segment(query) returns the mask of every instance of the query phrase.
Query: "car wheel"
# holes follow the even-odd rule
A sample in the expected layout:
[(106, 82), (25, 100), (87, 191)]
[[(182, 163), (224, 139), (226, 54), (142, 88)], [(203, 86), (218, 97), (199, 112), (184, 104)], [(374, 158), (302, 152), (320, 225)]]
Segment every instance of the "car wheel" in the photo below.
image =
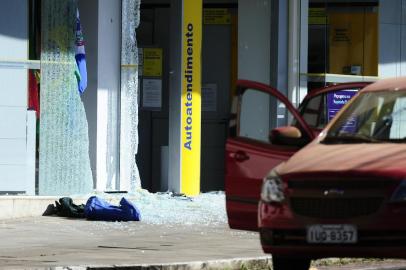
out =
[(305, 258), (285, 257), (276, 256), (272, 256), (273, 270), (308, 270), (310, 266), (311, 260), (312, 259)]

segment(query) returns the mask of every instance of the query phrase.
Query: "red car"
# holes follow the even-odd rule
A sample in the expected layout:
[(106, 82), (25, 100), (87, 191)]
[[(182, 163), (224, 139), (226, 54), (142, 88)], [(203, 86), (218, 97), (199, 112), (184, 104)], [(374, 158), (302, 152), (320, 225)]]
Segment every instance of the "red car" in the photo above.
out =
[[(258, 230), (258, 205), (262, 182), (268, 171), (287, 159), (316, 137), (343, 104), (359, 90), (369, 84), (365, 82), (340, 84), (326, 87), (313, 91), (306, 96), (297, 111), (284, 95), (277, 90), (264, 84), (250, 81), (238, 81), (238, 103), (235, 113), (235, 119), (230, 122), (230, 134), (226, 144), (226, 177), (225, 181), (226, 193), (226, 203), (229, 226), (234, 229)], [(293, 126), (298, 127), (303, 136), (292, 139), (282, 135), (292, 133), (297, 135), (298, 130), (292, 127), (281, 127), (270, 130), (270, 126), (277, 126), (278, 123), (270, 124), (271, 120), (270, 114), (283, 114), (284, 106), (291, 115)], [(333, 98), (332, 103), (329, 107), (328, 100)], [(278, 112), (282, 107), (282, 112)], [(261, 114), (261, 118), (256, 117)]]
[(406, 258), (406, 76), (405, 78), (381, 80), (364, 88), (345, 106), (315, 140), (284, 163), (273, 169), (264, 179), (259, 206), (259, 223), (261, 243), (264, 251), (273, 255), (274, 270), (301, 269), (308, 269), (311, 259), (327, 257), (375, 257)]

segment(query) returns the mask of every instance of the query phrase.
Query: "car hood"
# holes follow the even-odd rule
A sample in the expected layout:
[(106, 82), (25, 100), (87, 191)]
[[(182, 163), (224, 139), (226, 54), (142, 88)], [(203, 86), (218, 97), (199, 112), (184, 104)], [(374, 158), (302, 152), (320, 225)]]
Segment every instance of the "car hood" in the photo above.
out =
[(327, 173), (331, 172), (339, 174), (345, 173), (364, 174), (394, 178), (404, 178), (406, 175), (406, 144), (395, 143), (365, 144), (322, 144), (318, 142), (313, 142), (290, 158), (285, 164), (278, 169), (279, 175), (296, 174), (323, 173)]

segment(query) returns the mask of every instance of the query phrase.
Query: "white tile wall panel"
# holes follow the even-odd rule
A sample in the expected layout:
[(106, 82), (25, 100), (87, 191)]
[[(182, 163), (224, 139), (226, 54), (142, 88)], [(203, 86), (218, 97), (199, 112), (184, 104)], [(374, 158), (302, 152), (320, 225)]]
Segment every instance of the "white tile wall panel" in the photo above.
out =
[[(400, 69), (399, 76), (406, 76), (406, 49), (404, 45), (405, 43), (406, 45), (406, 25), (402, 25), (401, 28), (401, 50)], [(406, 3), (405, 4), (406, 6)]]
[(12, 61), (23, 62), (28, 59), (28, 0), (1, 0), (0, 17), (0, 62), (3, 62), (0, 66), (0, 191), (26, 191), (27, 159), (26, 132), (26, 111), (27, 105), (28, 73), (27, 69), (20, 67), (13, 67), (6, 63)]
[(402, 20), (401, 16), (402, 6), (402, 1), (400, 0), (380, 0), (379, 3), (379, 17), (380, 23), (393, 24), (400, 24)]
[(28, 0), (1, 0), (0, 17), (0, 58), (4, 59), (4, 58), (8, 59), (19, 60), (28, 59), (28, 11)]
[(14, 106), (27, 107), (27, 100), (28, 78), (28, 74), (27, 70), (23, 69), (0, 68), (0, 106)]
[(3, 191), (25, 191), (26, 189), (26, 166), (24, 165), (0, 165), (0, 190)]
[(26, 139), (26, 119), (27, 111), (25, 107), (0, 107), (0, 139), (6, 139), (15, 138)]
[(401, 12), (402, 19), (401, 17), (402, 21), (402, 24), (405, 25), (406, 23), (406, 0), (402, 0), (402, 4), (400, 14)]
[[(0, 139), (0, 165), (21, 165), (26, 166), (27, 158), (26, 151), (26, 139)], [(2, 175), (0, 172), (0, 177), (1, 179)]]
[(400, 50), (401, 34), (401, 25), (389, 24), (380, 24), (379, 35), (380, 35), (379, 52), (379, 76), (384, 77), (392, 77), (399, 76), (400, 71), (400, 67), (399, 62), (401, 58)]

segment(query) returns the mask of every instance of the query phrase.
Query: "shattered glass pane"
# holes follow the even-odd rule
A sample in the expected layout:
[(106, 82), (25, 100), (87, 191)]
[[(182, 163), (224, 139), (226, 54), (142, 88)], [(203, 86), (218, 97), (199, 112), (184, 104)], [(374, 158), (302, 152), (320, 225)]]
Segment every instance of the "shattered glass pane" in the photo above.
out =
[[(95, 195), (100, 197), (108, 201), (113, 204), (118, 205), (120, 200), (123, 196), (132, 202), (140, 210), (142, 223), (158, 225), (177, 226), (190, 226), (194, 225), (205, 226), (227, 226), (227, 220), (225, 200), (225, 196), (224, 192), (215, 192), (203, 193), (195, 197), (177, 196), (170, 192), (160, 193), (151, 193), (143, 189), (138, 189), (138, 192), (127, 194), (109, 194), (96, 192), (88, 195), (88, 197)], [(115, 226), (127, 226), (125, 222), (117, 222)], [(110, 222), (109, 225), (114, 224)]]
[(89, 157), (88, 125), (83, 104), (79, 95), (77, 79), (75, 73), (77, 68), (75, 60), (74, 35), (77, 0), (42, 0), (42, 9), (41, 72), (41, 93), (40, 138), (39, 195), (57, 195), (84, 194), (90, 192), (93, 188), (93, 183)]
[(138, 52), (136, 38), (136, 29), (139, 25), (140, 9), (140, 0), (122, 0), (122, 34), (121, 73), (121, 123), (120, 146), (120, 190), (135, 191), (141, 188), (140, 177), (135, 158), (138, 150), (138, 73)]

